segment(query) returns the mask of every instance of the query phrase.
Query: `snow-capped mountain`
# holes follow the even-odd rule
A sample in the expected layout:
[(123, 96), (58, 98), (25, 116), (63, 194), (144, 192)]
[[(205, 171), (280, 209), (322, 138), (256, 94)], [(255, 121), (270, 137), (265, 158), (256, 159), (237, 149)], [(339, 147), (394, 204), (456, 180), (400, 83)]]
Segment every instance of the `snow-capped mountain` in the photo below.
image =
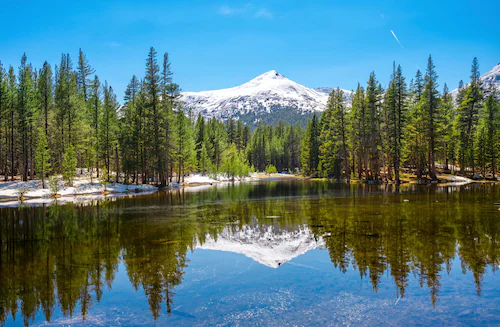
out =
[(486, 88), (490, 87), (490, 86), (497, 90), (500, 90), (500, 63), (495, 66), (488, 72), (481, 76), (481, 79), (484, 83)]
[(294, 230), (286, 230), (273, 226), (255, 226), (245, 225), (240, 229), (232, 230), (226, 227), (216, 240), (207, 234), (204, 244), (198, 244), (197, 248), (202, 249), (232, 252), (242, 254), (254, 260), (259, 263), (272, 268), (277, 268), (282, 264), (287, 262), (313, 249), (324, 248), (323, 240), (315, 240), (308, 227), (304, 225)]
[(325, 109), (328, 98), (328, 94), (299, 84), (285, 77), (276, 71), (272, 70), (259, 76), (244, 84), (231, 88), (211, 91), (193, 92), (186, 92), (182, 93), (182, 98), (185, 107), (193, 110), (195, 114), (200, 113), (206, 117), (219, 117), (224, 119), (232, 117), (239, 117), (243, 115), (253, 114), (258, 116), (272, 113), (283, 110), (292, 110), (302, 115)]
[[(489, 71), (481, 76), (480, 79), (483, 83), (483, 89), (487, 91), (487, 92), (491, 89), (495, 90), (500, 91), (500, 63), (495, 66)], [(458, 92), (458, 88), (454, 89), (451, 93), (454, 98), (457, 96)]]

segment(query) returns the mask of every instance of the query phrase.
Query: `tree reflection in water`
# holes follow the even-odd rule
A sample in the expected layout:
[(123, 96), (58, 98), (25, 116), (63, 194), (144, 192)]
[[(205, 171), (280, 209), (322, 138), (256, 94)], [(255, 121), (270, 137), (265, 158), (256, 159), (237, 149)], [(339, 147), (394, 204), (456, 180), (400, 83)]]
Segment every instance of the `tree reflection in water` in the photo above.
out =
[(311, 235), (328, 250), (333, 265), (344, 272), (350, 267), (358, 270), (361, 278), (369, 278), (374, 291), (378, 290), (383, 275), (389, 273), (398, 290), (398, 296), (403, 298), (410, 278), (416, 278), (421, 286), (429, 288), (432, 304), (436, 305), (443, 277), (450, 272), (454, 260), (459, 259), (464, 274), (470, 270), (475, 281), (477, 295), (481, 295), (481, 281), (488, 270), (497, 271), (499, 263), (500, 211), (492, 204), (499, 199), (500, 187), (492, 185), (469, 185), (457, 187), (409, 187), (350, 185), (338, 185), (321, 182), (269, 182), (253, 184), (238, 184), (214, 187), (197, 192), (182, 191), (88, 203), (0, 209), (0, 321), (5, 322), (10, 315), (22, 314), (26, 326), (31, 324), (40, 309), (48, 322), (57, 306), (66, 317), (73, 317), (78, 302), (84, 322), (90, 307), (101, 301), (104, 289), (111, 289), (119, 264), (123, 262), (130, 282), (138, 292), (141, 288), (146, 295), (154, 320), (158, 318), (164, 307), (170, 315), (175, 295), (175, 288), (182, 283), (184, 271), (188, 265), (187, 254), (208, 239), (215, 240), (223, 232), (235, 233), (243, 229), (273, 226), (273, 231), (292, 231), (309, 229)]

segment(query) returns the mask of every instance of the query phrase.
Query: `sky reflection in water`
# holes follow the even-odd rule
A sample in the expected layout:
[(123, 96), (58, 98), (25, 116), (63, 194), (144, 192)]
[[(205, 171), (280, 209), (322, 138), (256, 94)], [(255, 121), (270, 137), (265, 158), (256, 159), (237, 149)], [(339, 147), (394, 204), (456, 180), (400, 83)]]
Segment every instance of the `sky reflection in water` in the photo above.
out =
[(336, 325), (341, 323), (356, 325), (500, 325), (500, 311), (495, 304), (500, 297), (498, 279), (500, 224), (500, 212), (494, 204), (500, 197), (500, 187), (489, 185), (469, 185), (457, 187), (412, 187), (344, 186), (320, 182), (269, 182), (220, 186), (196, 191), (154, 194), (128, 199), (117, 199), (89, 204), (1, 209), (0, 319), (6, 326), (27, 324), (42, 325), (151, 325), (155, 321), (161, 325)]

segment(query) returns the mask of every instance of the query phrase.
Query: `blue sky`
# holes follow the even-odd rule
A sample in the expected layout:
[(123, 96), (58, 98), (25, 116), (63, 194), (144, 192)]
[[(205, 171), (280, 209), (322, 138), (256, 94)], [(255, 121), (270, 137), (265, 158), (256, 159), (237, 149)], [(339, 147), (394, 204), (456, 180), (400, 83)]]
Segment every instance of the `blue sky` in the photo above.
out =
[(198, 91), (235, 86), (271, 69), (275, 69), (289, 78), (310, 87), (328, 86), (354, 89), (358, 81), (365, 84), (372, 69), (384, 85), (388, 80), (394, 60), (401, 65), (408, 80), (414, 75), (417, 68), (425, 69), (427, 57), (432, 53), (442, 86), (446, 81), (452, 89), (457, 86), (459, 79), (468, 79), (472, 57), (478, 56), (482, 74), (500, 62), (500, 1), (441, 1), (431, 0), (409, 1), (177, 1), (128, 0), (40, 1), (0, 0), (2, 11), (0, 22), (0, 59), (4, 64), (18, 66), (22, 53), (26, 52), (30, 61), (39, 68), (46, 59), (53, 65), (59, 63), (61, 52), (70, 53), (76, 63), (78, 48), (82, 48), (101, 79), (110, 82), (121, 100), (126, 85), (133, 74), (142, 77), (149, 46), (154, 46), (160, 55), (169, 51), (176, 82), (186, 91)]

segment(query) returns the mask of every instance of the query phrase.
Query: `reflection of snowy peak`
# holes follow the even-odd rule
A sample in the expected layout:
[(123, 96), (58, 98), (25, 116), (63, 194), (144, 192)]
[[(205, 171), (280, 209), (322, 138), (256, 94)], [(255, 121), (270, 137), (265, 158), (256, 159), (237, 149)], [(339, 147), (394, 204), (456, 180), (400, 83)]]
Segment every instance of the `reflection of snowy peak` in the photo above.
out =
[(273, 69), (257, 77), (246, 83), (236, 87), (225, 89), (211, 91), (193, 92), (185, 92), (181, 94), (186, 108), (192, 109), (196, 114), (200, 112), (203, 116), (225, 118), (234, 117), (240, 114), (257, 113), (269, 113), (273, 111), (285, 108), (290, 109), (294, 109), (301, 113), (304, 113), (324, 110), (328, 99), (328, 94), (316, 90), (302, 85), (288, 79)]
[(197, 248), (211, 250), (217, 250), (238, 253), (242, 254), (268, 267), (276, 268), (292, 259), (301, 255), (312, 249), (322, 248), (323, 244), (322, 240), (316, 241), (312, 233), (306, 226), (290, 231), (273, 226), (250, 226), (246, 225), (240, 229), (233, 231), (228, 228), (218, 235), (217, 240), (207, 235), (206, 240), (203, 244), (197, 246)]

